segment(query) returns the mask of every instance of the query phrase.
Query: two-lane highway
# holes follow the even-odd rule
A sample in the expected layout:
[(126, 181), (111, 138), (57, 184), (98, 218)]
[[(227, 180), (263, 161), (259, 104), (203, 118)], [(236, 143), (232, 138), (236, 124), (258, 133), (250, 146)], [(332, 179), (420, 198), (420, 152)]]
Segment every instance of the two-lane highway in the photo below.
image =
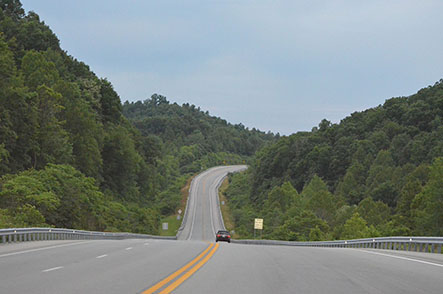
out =
[(229, 166), (227, 167), (218, 167), (212, 168), (196, 176), (192, 182), (189, 196), (188, 209), (184, 221), (184, 229), (180, 232), (178, 236), (180, 240), (191, 240), (214, 241), (216, 231), (220, 229), (224, 229), (224, 227), (220, 212), (218, 200), (218, 186), (228, 173), (237, 172), (246, 169), (246, 166)]
[(215, 231), (223, 226), (220, 219), (216, 188), (226, 173), (242, 169), (243, 166), (213, 168), (197, 176), (192, 183), (185, 225), (179, 235), (179, 241), (147, 240), (45, 241), (0, 245), (0, 293), (175, 293), (179, 294), (200, 293), (369, 293), (443, 293), (443, 255), (411, 252), (344, 248), (320, 248), (246, 245), (221, 243), (214, 244)]
[[(215, 238), (215, 230), (222, 227), (218, 208), (216, 188), (218, 183), (230, 172), (245, 169), (244, 165), (231, 167), (217, 167), (204, 172), (194, 179), (191, 190), (185, 226), (180, 235), (179, 241), (153, 240), (106, 240), (84, 241), (42, 241), (0, 245), (0, 293), (160, 293), (173, 284), (178, 287), (204, 266), (217, 253), (218, 245), (210, 244)], [(181, 270), (180, 274), (154, 292), (149, 289)]]

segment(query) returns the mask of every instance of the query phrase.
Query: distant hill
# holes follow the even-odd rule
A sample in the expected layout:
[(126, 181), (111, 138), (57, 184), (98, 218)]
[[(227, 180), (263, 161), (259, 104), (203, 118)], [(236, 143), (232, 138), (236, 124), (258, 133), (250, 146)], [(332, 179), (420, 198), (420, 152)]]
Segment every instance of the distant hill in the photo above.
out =
[[(208, 154), (221, 153), (231, 154), (240, 156), (244, 161), (267, 143), (275, 141), (275, 135), (271, 133), (265, 133), (255, 129), (249, 130), (241, 124), (233, 125), (218, 117), (210, 116), (208, 112), (204, 112), (194, 105), (184, 104), (180, 106), (175, 103), (171, 104), (164, 96), (155, 94), (149, 99), (131, 103), (125, 102), (123, 106), (123, 113), (143, 135), (160, 142), (169, 153), (176, 154), (181, 158), (181, 167), (183, 171), (199, 171), (202, 166), (196, 166), (196, 162)], [(223, 160), (217, 164), (223, 164)]]

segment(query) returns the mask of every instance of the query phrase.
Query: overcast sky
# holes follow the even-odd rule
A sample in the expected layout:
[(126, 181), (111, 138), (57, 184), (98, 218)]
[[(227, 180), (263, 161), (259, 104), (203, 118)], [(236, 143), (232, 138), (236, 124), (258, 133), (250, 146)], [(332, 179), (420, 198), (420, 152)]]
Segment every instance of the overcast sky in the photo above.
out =
[(443, 78), (443, 0), (385, 0), (357, 1), (311, 0), (307, 1), (191, 0), (120, 1), (112, 0), (22, 0), (25, 11), (33, 10), (47, 23), (60, 39), (62, 48), (77, 59), (85, 62), (100, 77), (110, 80), (123, 101), (145, 100), (155, 93), (165, 95), (172, 102), (194, 104), (233, 123), (242, 123), (248, 127), (288, 135), (297, 131), (310, 130), (324, 118), (337, 122), (352, 113), (382, 104), (387, 98), (409, 95)]

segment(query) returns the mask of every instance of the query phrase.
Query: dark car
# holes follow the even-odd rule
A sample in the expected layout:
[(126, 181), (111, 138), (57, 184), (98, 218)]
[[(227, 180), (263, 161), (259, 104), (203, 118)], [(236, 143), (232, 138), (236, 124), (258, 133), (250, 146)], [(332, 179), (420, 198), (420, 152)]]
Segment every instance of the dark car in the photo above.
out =
[(230, 243), (231, 239), (230, 233), (227, 231), (223, 230), (219, 230), (216, 235), (216, 242), (221, 241), (225, 241), (229, 243)]

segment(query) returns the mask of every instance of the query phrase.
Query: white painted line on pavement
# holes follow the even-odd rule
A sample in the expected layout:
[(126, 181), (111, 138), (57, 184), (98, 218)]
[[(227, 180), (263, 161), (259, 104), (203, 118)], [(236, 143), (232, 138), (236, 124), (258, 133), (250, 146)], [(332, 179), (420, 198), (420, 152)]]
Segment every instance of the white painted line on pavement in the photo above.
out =
[(149, 245), (149, 243), (144, 243), (145, 246)]
[[(191, 189), (193, 193), (189, 193), (188, 197), (191, 197), (191, 199), (193, 206), (193, 213), (191, 225), (190, 232), (188, 236), (187, 240), (191, 240), (193, 232), (194, 225), (196, 216), (196, 202), (197, 200), (195, 199), (198, 192), (198, 189), (200, 181), (201, 178), (204, 173), (202, 173), (196, 177), (194, 182), (193, 182), (195, 189)], [(191, 207), (191, 203), (189, 203), (190, 205)]]
[(129, 247), (124, 250), (130, 250), (134, 248), (131, 247)]
[(443, 264), (441, 264), (425, 261), (417, 259), (410, 258), (399, 256), (387, 254), (375, 252), (364, 250), (358, 250), (368, 253), (378, 255), (390, 257), (400, 259), (417, 262), (420, 263), (436, 266), (441, 267), (443, 267)]
[(82, 244), (85, 244), (93, 242), (94, 241), (86, 241), (84, 242), (80, 242), (65, 244), (52, 246), (40, 248), (33, 249), (16, 252), (9, 253), (0, 255), (0, 258), (10, 256), (33, 252), (45, 250), (57, 248), (70, 246)]
[(64, 268), (62, 267), (64, 266), (58, 266), (60, 267), (56, 267), (44, 270), (41, 272), (47, 272), (54, 271), (60, 269)]
[(96, 258), (98, 259), (103, 258), (109, 255), (105, 254), (103, 255), (97, 256)]

